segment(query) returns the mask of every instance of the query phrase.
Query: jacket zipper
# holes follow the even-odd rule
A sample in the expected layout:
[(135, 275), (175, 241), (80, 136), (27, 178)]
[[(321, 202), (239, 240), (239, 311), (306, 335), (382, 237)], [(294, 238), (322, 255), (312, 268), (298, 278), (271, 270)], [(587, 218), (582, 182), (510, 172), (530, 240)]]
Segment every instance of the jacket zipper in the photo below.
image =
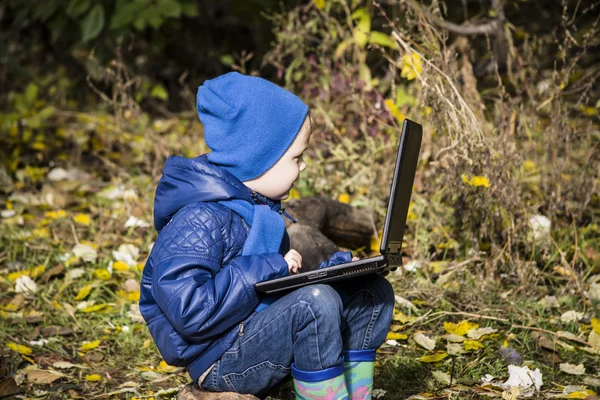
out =
[(239, 329), (239, 336), (244, 336), (244, 324), (243, 320), (240, 324)]

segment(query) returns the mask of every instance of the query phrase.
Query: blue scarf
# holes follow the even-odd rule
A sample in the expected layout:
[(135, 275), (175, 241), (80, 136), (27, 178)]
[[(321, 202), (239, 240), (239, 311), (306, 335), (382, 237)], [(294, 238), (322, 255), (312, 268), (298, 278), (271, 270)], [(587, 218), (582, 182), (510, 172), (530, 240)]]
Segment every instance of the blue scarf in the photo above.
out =
[[(219, 201), (218, 203), (223, 205), (240, 215), (251, 228), (246, 239), (242, 251), (242, 255), (254, 255), (271, 253), (275, 253), (279, 251), (285, 230), (285, 225), (282, 214), (294, 222), (298, 222), (284, 211), (281, 206), (280, 202), (275, 202), (262, 196), (254, 191), (252, 194), (255, 204), (249, 202), (241, 199), (235, 199)], [(265, 295), (255, 311), (259, 312), (276, 300), (281, 296), (275, 295)]]

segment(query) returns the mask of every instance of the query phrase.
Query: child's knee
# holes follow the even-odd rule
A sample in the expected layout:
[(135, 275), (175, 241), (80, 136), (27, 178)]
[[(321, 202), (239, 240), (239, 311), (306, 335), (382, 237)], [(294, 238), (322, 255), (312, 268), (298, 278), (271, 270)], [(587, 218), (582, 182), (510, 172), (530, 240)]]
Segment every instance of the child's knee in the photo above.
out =
[(395, 295), (394, 290), (390, 282), (385, 278), (379, 275), (373, 274), (370, 282), (370, 286), (372, 287), (380, 301), (386, 307), (393, 307), (395, 303)]
[(314, 314), (314, 317), (320, 317), (337, 319), (341, 318), (343, 307), (342, 301), (339, 295), (331, 286), (324, 284), (316, 284), (303, 287), (296, 290), (298, 297), (298, 301), (307, 303), (309, 305), (307, 312)]

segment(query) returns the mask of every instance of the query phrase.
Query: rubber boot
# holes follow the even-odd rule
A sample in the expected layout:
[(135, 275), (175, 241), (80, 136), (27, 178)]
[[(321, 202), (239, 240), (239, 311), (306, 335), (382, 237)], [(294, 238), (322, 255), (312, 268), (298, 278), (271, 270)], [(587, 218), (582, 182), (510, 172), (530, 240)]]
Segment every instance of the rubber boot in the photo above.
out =
[(296, 396), (296, 400), (348, 400), (348, 393), (346, 386), (344, 371), (344, 365), (342, 364), (326, 369), (318, 371), (303, 371), (298, 369), (292, 363), (292, 374)]
[(376, 358), (376, 350), (347, 350), (342, 352), (342, 356), (344, 359), (344, 366), (346, 385), (351, 400), (370, 400), (372, 397), (374, 366)]

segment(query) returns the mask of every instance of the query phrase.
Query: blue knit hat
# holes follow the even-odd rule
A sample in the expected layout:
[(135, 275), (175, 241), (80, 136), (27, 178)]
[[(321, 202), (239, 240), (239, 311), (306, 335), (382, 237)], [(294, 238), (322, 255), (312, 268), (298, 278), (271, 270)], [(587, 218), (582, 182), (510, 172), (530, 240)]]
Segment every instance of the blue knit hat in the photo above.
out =
[(302, 126), (308, 112), (308, 106), (292, 93), (264, 79), (231, 72), (211, 80), (207, 80), (197, 91), (197, 108), (200, 120), (203, 124), (205, 142), (212, 151), (208, 156), (208, 160), (226, 170), (243, 182), (259, 177), (271, 168), (287, 150), (293, 142)]

